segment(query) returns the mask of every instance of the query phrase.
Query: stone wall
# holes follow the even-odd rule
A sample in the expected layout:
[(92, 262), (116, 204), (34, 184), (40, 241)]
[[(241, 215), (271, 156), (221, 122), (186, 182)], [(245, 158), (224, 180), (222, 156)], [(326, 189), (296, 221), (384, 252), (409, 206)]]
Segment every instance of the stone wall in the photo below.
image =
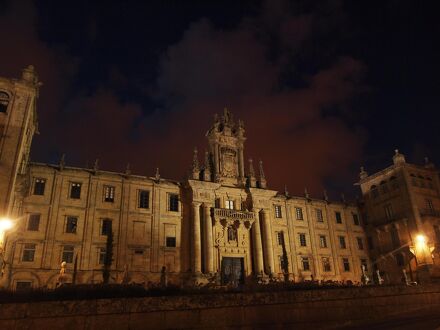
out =
[(162, 329), (171, 328), (176, 329), (231, 328), (282, 328), (291, 327), (296, 329), (305, 327), (326, 328), (355, 324), (369, 320), (383, 320), (403, 313), (420, 312), (440, 312), (440, 285), (425, 285), (427, 286), (406, 287), (402, 286), (294, 291), (255, 293), (238, 293), (135, 298), (102, 299), (92, 300), (5, 304), (0, 305), (0, 329)]

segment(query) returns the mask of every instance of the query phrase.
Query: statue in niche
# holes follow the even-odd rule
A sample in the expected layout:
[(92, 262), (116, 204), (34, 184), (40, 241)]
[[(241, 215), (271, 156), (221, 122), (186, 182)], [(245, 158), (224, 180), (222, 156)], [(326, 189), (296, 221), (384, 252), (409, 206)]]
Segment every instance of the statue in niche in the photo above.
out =
[(237, 232), (236, 228), (232, 227), (234, 226), (229, 226), (228, 229), (228, 240), (229, 242), (236, 241), (237, 239)]

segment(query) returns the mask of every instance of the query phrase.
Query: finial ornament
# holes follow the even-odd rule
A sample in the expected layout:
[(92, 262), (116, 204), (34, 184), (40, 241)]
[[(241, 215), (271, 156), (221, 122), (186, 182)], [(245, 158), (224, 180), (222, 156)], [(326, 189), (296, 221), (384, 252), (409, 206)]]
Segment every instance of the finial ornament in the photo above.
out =
[(249, 173), (250, 177), (255, 177), (255, 173), (253, 165), (253, 161), (251, 157), (249, 160)]
[(323, 192), (323, 196), (325, 201), (328, 203), (329, 200), (327, 192), (324, 188)]
[(158, 167), (156, 168), (155, 179), (156, 181), (160, 181), (160, 177), (159, 168)]
[(345, 194), (343, 193), (341, 193), (341, 201), (345, 204), (346, 203)]
[(359, 176), (361, 180), (366, 178), (368, 177), (368, 173), (365, 170), (363, 166), (362, 167), (361, 165), (360, 170)]
[(400, 153), (398, 149), (395, 149), (395, 155), (393, 157), (393, 163), (396, 165), (402, 164), (406, 162), (405, 157), (404, 155)]
[(64, 152), (61, 156), (59, 163), (59, 169), (62, 170), (65, 168), (65, 155)]
[(265, 179), (265, 176), (263, 168), (263, 162), (261, 159), (259, 162), (259, 169), (260, 179)]
[(193, 157), (193, 171), (198, 171), (199, 169), (198, 155), (198, 151), (196, 147), (194, 148)]
[(205, 156), (204, 173), (204, 180), (207, 181), (211, 181), (211, 168), (210, 159), (210, 155), (208, 151), (205, 151)]
[(309, 199), (310, 197), (310, 196), (306, 187), (304, 189), (304, 194), (305, 198)]
[(289, 192), (286, 184), (284, 187), (284, 195), (287, 197), (289, 197)]
[(93, 170), (95, 174), (99, 171), (99, 159), (96, 159), (93, 167)]
[(126, 175), (130, 175), (131, 173), (130, 163), (127, 163), (125, 173)]

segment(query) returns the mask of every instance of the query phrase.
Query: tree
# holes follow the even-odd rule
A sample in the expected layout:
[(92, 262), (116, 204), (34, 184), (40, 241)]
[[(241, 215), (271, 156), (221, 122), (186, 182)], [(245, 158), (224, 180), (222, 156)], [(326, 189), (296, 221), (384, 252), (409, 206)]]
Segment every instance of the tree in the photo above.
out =
[(288, 282), (289, 280), (289, 263), (286, 249), (284, 236), (284, 232), (281, 232), (281, 236), (282, 254), (281, 266), (283, 273), (285, 282)]
[(103, 281), (104, 285), (109, 283), (110, 275), (110, 271), (113, 259), (113, 233), (110, 229), (107, 235), (106, 248), (106, 250), (104, 259), (103, 272)]

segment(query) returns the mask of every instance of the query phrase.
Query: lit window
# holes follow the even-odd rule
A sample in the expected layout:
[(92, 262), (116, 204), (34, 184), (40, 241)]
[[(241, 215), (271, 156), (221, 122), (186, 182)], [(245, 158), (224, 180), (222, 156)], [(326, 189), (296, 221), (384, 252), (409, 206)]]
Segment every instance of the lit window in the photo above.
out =
[(111, 186), (104, 186), (104, 201), (107, 202), (114, 202), (115, 191), (115, 187)]
[(169, 211), (178, 212), (179, 210), (179, 196), (176, 194), (169, 194)]
[(307, 246), (306, 237), (307, 236), (303, 233), (299, 233), (299, 240), (300, 246), (304, 247)]
[(144, 209), (148, 209), (149, 207), (149, 191), (144, 190), (140, 190), (139, 192), (139, 196), (138, 207)]
[(346, 249), (346, 244), (345, 237), (343, 236), (339, 236), (339, 241), (341, 250), (342, 249)]
[(23, 262), (33, 262), (35, 254), (36, 246), (35, 244), (24, 244), (22, 259)]
[(105, 263), (106, 255), (106, 248), (99, 248), (98, 262), (99, 264), (103, 264)]
[(80, 199), (81, 193), (81, 183), (72, 182), (70, 186), (70, 198), (75, 199)]
[(335, 210), (335, 215), (336, 223), (341, 224), (342, 222), (342, 217), (340, 212), (336, 211)]
[(281, 206), (279, 205), (275, 205), (274, 207), (275, 213), (275, 217), (278, 218), (282, 218), (282, 213)]
[(347, 258), (343, 258), (343, 267), (345, 272), (349, 272), (350, 270), (350, 266), (349, 259)]
[(310, 269), (310, 265), (309, 258), (307, 257), (302, 257), (301, 259), (302, 263), (302, 267), (303, 271), (309, 271)]
[(66, 221), (66, 233), (76, 233), (77, 229), (78, 218), (74, 216), (67, 216)]
[(326, 257), (322, 257), (322, 263), (324, 272), (329, 272), (331, 271), (331, 267), (330, 258)]
[(284, 233), (282, 232), (277, 232), (277, 237), (278, 245), (281, 245), (281, 247), (284, 243)]
[(40, 214), (31, 214), (29, 217), (28, 225), (27, 230), (30, 231), (38, 231), (39, 229), (40, 218)]
[(357, 239), (357, 243), (358, 247), (359, 250), (363, 250), (364, 248), (363, 239), (360, 237), (355, 238)]
[(322, 248), (327, 248), (327, 244), (326, 237), (325, 235), (321, 235), (319, 236), (320, 246)]
[(226, 200), (225, 203), (225, 207), (226, 209), (230, 209), (233, 210), (234, 208), (234, 201), (232, 200)]
[(320, 209), (316, 209), (316, 214), (317, 222), (323, 222), (323, 217), (322, 210)]
[(36, 195), (44, 195), (45, 187), (46, 180), (41, 178), (36, 178), (35, 181), (34, 185), (34, 189), (33, 194)]
[(102, 220), (101, 235), (109, 235), (112, 230), (112, 220), (110, 219), (104, 219)]
[(166, 237), (166, 247), (176, 247), (176, 237)]
[(354, 225), (360, 225), (359, 218), (358, 214), (354, 213), (352, 213), (353, 221)]
[(7, 111), (8, 106), (9, 102), (9, 95), (7, 93), (0, 91), (0, 113), (6, 113)]
[(295, 207), (296, 220), (303, 220), (303, 213), (302, 208), (298, 207)]
[(67, 263), (73, 263), (74, 251), (74, 247), (70, 245), (67, 245), (63, 247), (62, 261), (66, 262)]

